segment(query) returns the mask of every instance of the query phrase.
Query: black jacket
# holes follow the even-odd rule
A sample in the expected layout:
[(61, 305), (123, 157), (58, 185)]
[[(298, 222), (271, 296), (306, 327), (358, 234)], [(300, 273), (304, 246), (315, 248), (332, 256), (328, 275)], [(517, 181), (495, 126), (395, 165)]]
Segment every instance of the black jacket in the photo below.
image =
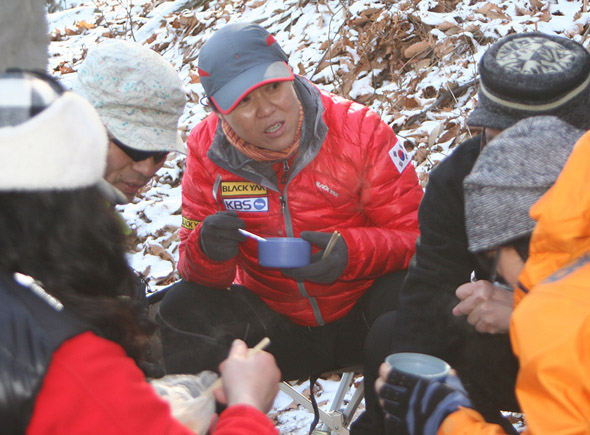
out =
[(59, 309), (58, 301), (54, 300), (41, 290), (39, 295), (29, 288), (19, 284), (10, 276), (0, 272), (0, 433), (13, 434), (25, 433), (33, 413), (33, 408), (53, 353), (64, 341), (89, 329), (74, 316), (63, 309)]
[(477, 264), (474, 256), (469, 252), (465, 224), (463, 180), (470, 172), (480, 152), (481, 136), (476, 136), (461, 144), (431, 172), (424, 196), (419, 209), (420, 236), (416, 244), (417, 250), (409, 268), (408, 275), (402, 289), (397, 311), (396, 326), (394, 330), (392, 353), (405, 351), (422, 352), (438, 356), (453, 365), (458, 350), (463, 344), (466, 326), (464, 319), (455, 319), (450, 310), (460, 301), (455, 295), (456, 288), (470, 280), (472, 271), (476, 268)]
[(416, 244), (417, 249), (402, 288), (394, 323), (391, 352), (421, 352), (437, 356), (448, 362), (458, 373), (469, 394), (474, 407), (490, 422), (501, 424), (508, 433), (513, 433), (510, 423), (502, 419), (500, 410), (518, 411), (519, 407), (514, 392), (518, 363), (512, 352), (508, 334), (495, 334), (479, 333), (467, 321), (465, 316), (455, 317), (451, 310), (459, 301), (455, 294), (457, 287), (470, 281), (473, 270), (477, 279), (488, 279), (491, 271), (481, 267), (475, 256), (469, 252), (465, 223), (463, 180), (471, 171), (481, 149), (481, 136), (476, 136), (461, 144), (431, 172), (424, 196), (419, 209), (420, 236)]

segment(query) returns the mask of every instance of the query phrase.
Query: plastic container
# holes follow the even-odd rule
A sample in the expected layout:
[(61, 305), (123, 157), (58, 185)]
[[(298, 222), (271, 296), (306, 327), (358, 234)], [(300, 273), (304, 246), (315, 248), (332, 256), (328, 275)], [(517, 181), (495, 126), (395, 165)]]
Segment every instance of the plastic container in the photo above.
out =
[(258, 261), (261, 266), (279, 268), (292, 268), (304, 266), (310, 263), (311, 253), (311, 244), (307, 241), (300, 238), (288, 237), (277, 237), (275, 238), (266, 238), (266, 241), (258, 240)]
[(198, 434), (205, 434), (208, 432), (211, 419), (215, 411), (215, 397), (211, 394), (202, 394), (218, 379), (218, 375), (211, 371), (203, 371), (196, 375), (190, 374), (173, 374), (167, 375), (161, 378), (150, 380), (150, 383), (157, 393), (161, 397), (169, 403), (172, 415), (184, 425)]
[(397, 353), (389, 355), (385, 360), (392, 368), (400, 372), (422, 378), (431, 380), (444, 381), (450, 371), (450, 365), (443, 360), (430, 355), (419, 353), (407, 353)]

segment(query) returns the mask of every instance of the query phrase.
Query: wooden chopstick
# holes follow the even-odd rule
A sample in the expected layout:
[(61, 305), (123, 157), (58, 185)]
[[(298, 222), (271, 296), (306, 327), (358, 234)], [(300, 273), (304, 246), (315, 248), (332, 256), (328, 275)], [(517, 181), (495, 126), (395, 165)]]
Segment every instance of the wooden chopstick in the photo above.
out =
[[(268, 337), (264, 337), (259, 343), (252, 348), (253, 353), (259, 352), (260, 351), (267, 347), (270, 343), (270, 339)], [(223, 382), (221, 376), (201, 394), (203, 395), (210, 394), (216, 389), (221, 386)]]
[(326, 258), (330, 254), (339, 238), (341, 237), (341, 235), (336, 229), (332, 234), (321, 258), (322, 260)]

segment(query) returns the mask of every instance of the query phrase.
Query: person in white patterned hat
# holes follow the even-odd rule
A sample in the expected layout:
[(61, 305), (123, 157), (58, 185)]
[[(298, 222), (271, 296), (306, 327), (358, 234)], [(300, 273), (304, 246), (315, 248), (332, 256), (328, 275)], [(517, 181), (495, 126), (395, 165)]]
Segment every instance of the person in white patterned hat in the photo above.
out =
[[(182, 421), (173, 416), (170, 405), (157, 395), (138, 366), (145, 353), (145, 344), (154, 330), (134, 304), (134, 277), (126, 262), (124, 236), (114, 208), (105, 204), (102, 189), (108, 142), (102, 120), (88, 101), (72, 92), (65, 91), (56, 80), (40, 73), (10, 71), (0, 74), (0, 148), (3, 157), (0, 164), (0, 330), (0, 419), (3, 433), (52, 434), (139, 434), (150, 433), (195, 435), (188, 426), (209, 427), (210, 416), (200, 422), (196, 412)], [(236, 340), (222, 368), (223, 385), (214, 390), (214, 395), (228, 405), (210, 432), (237, 433), (248, 435), (275, 435), (279, 433), (266, 415), (278, 391), (280, 372), (271, 355), (263, 351), (251, 353), (243, 342)]]
[(169, 152), (186, 153), (183, 141), (178, 133), (178, 121), (184, 110), (186, 99), (181, 81), (172, 65), (156, 52), (138, 43), (122, 40), (108, 40), (91, 49), (80, 67), (72, 85), (74, 91), (89, 100), (98, 112), (108, 132), (110, 141), (105, 178), (127, 198), (118, 202), (131, 201), (163, 165)]

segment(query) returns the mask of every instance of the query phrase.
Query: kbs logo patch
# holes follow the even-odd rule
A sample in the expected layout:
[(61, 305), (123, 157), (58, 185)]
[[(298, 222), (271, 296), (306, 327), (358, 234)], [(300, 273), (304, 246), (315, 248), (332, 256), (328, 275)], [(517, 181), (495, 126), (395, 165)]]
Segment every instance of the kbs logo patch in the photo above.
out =
[(268, 189), (253, 182), (221, 182), (221, 196), (226, 210), (242, 212), (267, 212), (269, 208), (268, 203)]
[(238, 197), (240, 198), (222, 199), (226, 209), (227, 210), (246, 212), (268, 212), (268, 197), (256, 197), (246, 198)]
[(268, 195), (267, 188), (266, 188), (255, 183), (251, 182), (221, 182), (221, 196), (224, 197), (249, 196)]
[(194, 229), (201, 221), (192, 220), (182, 216), (182, 227), (187, 229), (190, 230), (194, 230)]

